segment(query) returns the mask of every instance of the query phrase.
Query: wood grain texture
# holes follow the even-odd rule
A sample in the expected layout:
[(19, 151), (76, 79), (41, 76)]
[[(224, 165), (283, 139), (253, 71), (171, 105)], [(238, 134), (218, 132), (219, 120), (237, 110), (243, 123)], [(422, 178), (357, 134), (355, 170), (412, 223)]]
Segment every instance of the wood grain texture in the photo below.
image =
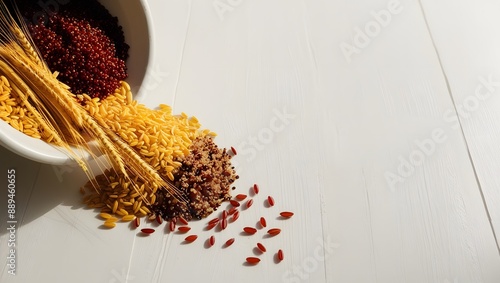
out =
[[(500, 136), (500, 116), (498, 112), (500, 87), (500, 55), (498, 51), (500, 47), (500, 20), (496, 14), (500, 9), (500, 4), (493, 1), (482, 1), (471, 4), (464, 1), (459, 3), (444, 1), (422, 1), (433, 38), (449, 83), (455, 106), (459, 114), (459, 119), (451, 122), (464, 132), (465, 139), (469, 145), (470, 156), (473, 161), (478, 180), (491, 221), (497, 235), (500, 230), (500, 207), (498, 201), (500, 197), (500, 178), (497, 173), (500, 169), (498, 141)], [(445, 13), (447, 21), (441, 20)]]
[[(25, 222), (20, 232), (19, 275), (14, 278), (2, 271), (0, 282), (131, 282), (363, 282), (500, 283), (500, 258), (492, 226), (497, 227), (497, 178), (493, 176), (498, 160), (493, 144), (500, 139), (495, 133), (496, 99), (494, 95), (457, 128), (455, 122), (460, 116), (457, 106), (478, 85), (478, 76), (496, 75), (494, 47), (472, 46), (470, 40), (482, 26), (482, 10), (495, 11), (497, 5), (483, 0), (472, 9), (463, 2), (405, 1), (283, 1), (171, 1), (149, 2), (155, 28), (154, 61), (160, 74), (150, 74), (146, 103), (152, 107), (160, 103), (173, 104), (174, 112), (197, 116), (203, 125), (219, 134), (215, 141), (222, 147), (234, 146), (238, 151), (235, 161), (240, 175), (235, 193), (248, 193), (252, 184), (258, 183), (262, 192), (254, 198), (255, 204), (222, 232), (203, 231), (206, 220), (191, 223), (192, 231), (200, 236), (194, 243), (184, 244), (184, 235), (165, 233), (165, 223), (151, 236), (143, 237), (124, 223), (111, 231), (99, 230), (95, 213), (78, 206), (78, 188), (86, 179), (78, 170), (64, 171), (61, 180), (51, 166), (38, 166), (40, 173), (29, 180), (34, 183), (31, 199), (23, 198)], [(262, 229), (255, 236), (240, 236), (242, 227), (255, 225), (261, 216), (265, 216), (269, 227), (279, 226), (283, 232), (275, 238), (264, 238)], [(246, 256), (259, 256), (262, 261), (254, 267), (244, 264)], [(294, 218), (284, 221), (276, 218), (282, 210), (294, 211)], [(257, 242), (265, 243), (268, 253), (256, 255), (253, 250)], [(272, 257), (280, 248), (285, 252), (285, 260), (277, 264)], [(268, 194), (274, 197), (276, 205), (271, 208), (264, 206)], [(217, 243), (209, 249), (204, 242), (214, 234)], [(231, 247), (222, 249), (222, 244), (231, 237), (237, 238)], [(15, 164), (25, 164), (21, 158), (11, 158)], [(454, 6), (456, 13), (446, 13), (447, 6)], [(0, 243), (4, 244), (5, 234), (0, 234)], [(495, 22), (491, 11), (488, 23)], [(460, 20), (466, 14), (469, 21)], [(451, 26), (458, 27), (448, 34)]]

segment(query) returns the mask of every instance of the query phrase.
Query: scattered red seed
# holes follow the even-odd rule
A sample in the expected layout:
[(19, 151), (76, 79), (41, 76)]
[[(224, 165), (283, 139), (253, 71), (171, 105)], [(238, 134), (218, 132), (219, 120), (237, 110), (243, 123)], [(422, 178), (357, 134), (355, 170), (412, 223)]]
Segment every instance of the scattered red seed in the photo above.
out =
[(217, 223), (208, 224), (207, 226), (207, 230), (210, 230), (214, 228), (218, 223), (216, 222)]
[(163, 222), (163, 218), (159, 215), (157, 215), (156, 217), (156, 221), (160, 226)]
[(227, 218), (228, 214), (228, 211), (227, 210), (223, 210), (222, 214), (222, 218), (224, 219)]
[(239, 194), (235, 196), (236, 199), (241, 201), (242, 200), (246, 199), (247, 197), (247, 195), (245, 194)]
[(279, 248), (277, 255), (278, 258), (281, 262), (284, 258), (284, 255), (282, 250), (280, 249)]
[(190, 224), (188, 222), (184, 217), (180, 216), (179, 219), (179, 220), (182, 224), (186, 225)]
[(185, 239), (185, 241), (189, 242), (193, 242), (199, 237), (196, 235), (189, 235), (191, 236), (187, 236)]
[(268, 229), (268, 234), (272, 235), (273, 236), (278, 235), (281, 231), (282, 230), (278, 228), (274, 228), (269, 230)]
[(240, 203), (238, 201), (234, 200), (230, 200), (230, 204), (234, 207), (239, 207), (240, 205)]
[(225, 246), (228, 247), (232, 245), (234, 243), (235, 239), (236, 238), (231, 238), (229, 239), (225, 242)]
[(237, 155), (237, 152), (235, 148), (233, 147), (231, 147), (231, 150), (234, 155)]
[(273, 197), (269, 196), (268, 197), (267, 199), (270, 206), (274, 206), (275, 202)]
[(211, 245), (212, 247), (215, 243), (215, 237), (212, 235), (209, 240), (210, 247)]
[(265, 251), (266, 253), (266, 249), (264, 245), (260, 243), (257, 243), (257, 247), (260, 251), (264, 253)]
[(239, 211), (236, 211), (232, 216), (232, 222), (234, 222), (238, 219), (240, 214), (239, 215)]
[(141, 232), (147, 234), (151, 234), (155, 232), (155, 230), (151, 228), (145, 228), (141, 229)]
[(178, 226), (178, 231), (184, 233), (189, 232), (187, 231), (191, 230), (191, 227), (187, 226), (180, 226), (179, 228)]
[(267, 225), (267, 223), (265, 218), (263, 217), (261, 217), (260, 220), (260, 224), (264, 229)]
[(173, 220), (171, 220), (169, 224), (169, 228), (171, 232), (175, 231), (176, 225), (175, 221)]
[(248, 257), (247, 256), (246, 261), (251, 264), (256, 264), (260, 262), (260, 259), (256, 257)]
[(252, 227), (244, 227), (243, 229), (246, 233), (250, 234), (254, 234), (258, 231), (254, 228)]
[(254, 194), (258, 194), (259, 192), (259, 186), (256, 184), (253, 185), (253, 190)]
[(134, 220), (135, 229), (136, 227), (137, 229), (140, 225), (140, 218), (136, 217)]
[(227, 219), (228, 218), (225, 218), (221, 220), (221, 229), (223, 230), (227, 228), (227, 222), (228, 224)]
[(282, 217), (289, 218), (293, 216), (294, 214), (293, 212), (285, 211), (283, 212), (280, 213), (280, 214)]
[(250, 208), (251, 207), (253, 203), (253, 199), (249, 199), (251, 200), (248, 200), (246, 204), (246, 208)]
[(238, 208), (234, 207), (231, 207), (228, 212), (229, 215), (231, 215), (235, 213), (237, 210), (238, 212)]
[(219, 218), (215, 218), (213, 219), (207, 223), (209, 224), (207, 225), (216, 224), (219, 222)]

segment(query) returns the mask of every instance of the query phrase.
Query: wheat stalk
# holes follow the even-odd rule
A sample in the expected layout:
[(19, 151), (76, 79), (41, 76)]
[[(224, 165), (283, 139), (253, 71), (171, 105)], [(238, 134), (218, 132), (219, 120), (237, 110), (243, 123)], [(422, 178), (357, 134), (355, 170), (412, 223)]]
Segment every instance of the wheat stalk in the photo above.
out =
[[(166, 188), (173, 196), (180, 196), (178, 189), (169, 182), (165, 180), (124, 141), (104, 125), (95, 120), (77, 101), (74, 94), (70, 92), (67, 86), (58, 81), (55, 75), (51, 73), (33, 45), (30, 38), (17, 23), (8, 11), (3, 0), (0, 9), (0, 72), (2, 72), (18, 86), (22, 101), (34, 113), (40, 113), (36, 117), (56, 138), (57, 143), (67, 149), (71, 157), (76, 160), (91, 180), (93, 175), (89, 170), (88, 162), (69, 145), (74, 145), (90, 152), (88, 144), (89, 139), (97, 142), (99, 148), (109, 160), (114, 170), (133, 183), (130, 173), (151, 184), (154, 192), (158, 188)], [(91, 153), (92, 159), (97, 159), (96, 155)], [(141, 194), (142, 199), (146, 200), (145, 196)]]

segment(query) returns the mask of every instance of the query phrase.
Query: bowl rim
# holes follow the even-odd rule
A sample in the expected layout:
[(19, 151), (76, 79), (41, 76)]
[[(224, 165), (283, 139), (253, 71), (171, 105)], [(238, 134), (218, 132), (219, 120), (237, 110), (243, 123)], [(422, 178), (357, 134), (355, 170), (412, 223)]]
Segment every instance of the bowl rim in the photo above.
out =
[[(17, 130), (5, 121), (0, 118), (0, 145), (20, 156), (41, 163), (51, 165), (71, 165), (76, 163), (64, 148), (44, 142), (44, 141), (29, 136)], [(149, 41), (148, 52), (149, 53), (144, 74), (136, 93), (134, 93), (134, 100), (142, 101), (146, 98), (142, 87), (147, 80), (151, 70), (152, 66), (154, 51), (153, 44), (154, 40), (151, 13), (146, 0), (138, 0), (142, 7), (147, 26), (148, 36)], [(77, 148), (71, 147), (85, 159), (90, 157), (91, 155)]]

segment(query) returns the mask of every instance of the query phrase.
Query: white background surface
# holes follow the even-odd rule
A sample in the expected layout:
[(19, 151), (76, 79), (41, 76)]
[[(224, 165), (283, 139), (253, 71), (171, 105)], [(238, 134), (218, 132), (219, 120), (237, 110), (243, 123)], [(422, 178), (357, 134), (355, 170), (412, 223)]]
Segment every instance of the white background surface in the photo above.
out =
[[(0, 282), (331, 282), (500, 283), (499, 230), (500, 226), (500, 22), (498, 1), (429, 0), (411, 1), (225, 0), (206, 1), (156, 0), (149, 3), (154, 25), (154, 66), (148, 82), (146, 102), (151, 108), (163, 102), (172, 105), (175, 111), (197, 116), (204, 126), (218, 133), (217, 142), (222, 147), (236, 146), (240, 153), (235, 159), (240, 175), (235, 193), (246, 193), (253, 183), (259, 183), (262, 191), (255, 199), (255, 204), (225, 231), (216, 233), (217, 243), (213, 248), (204, 248), (205, 240), (214, 233), (202, 230), (206, 220), (190, 224), (200, 237), (194, 244), (182, 245), (183, 236), (165, 233), (163, 229), (148, 237), (140, 237), (124, 223), (111, 231), (100, 229), (96, 213), (83, 207), (78, 189), (86, 180), (78, 169), (37, 164), (1, 149), (0, 181), (3, 187), (7, 186), (7, 170), (15, 167), (17, 182), (17, 276), (8, 275), (6, 265), (1, 268)], [(266, 216), (271, 225), (279, 226), (284, 231), (276, 238), (262, 239), (263, 231), (252, 237), (239, 236), (242, 226), (253, 226), (260, 216)], [(243, 264), (245, 257), (250, 256), (257, 241), (265, 243), (268, 250), (257, 267)], [(0, 211), (0, 258), (7, 258), (7, 210)], [(296, 214), (291, 220), (279, 221), (273, 217), (281, 210), (293, 210)], [(268, 194), (274, 196), (278, 204), (271, 209), (262, 205)], [(285, 251), (285, 260), (277, 265), (272, 256), (280, 248)], [(382, 10), (395, 12), (381, 24), (375, 20)], [(236, 243), (226, 250), (220, 246), (229, 237), (236, 237)], [(349, 45), (357, 50), (348, 56), (341, 48)], [(0, 201), (6, 204), (7, 194), (4, 189)]]

